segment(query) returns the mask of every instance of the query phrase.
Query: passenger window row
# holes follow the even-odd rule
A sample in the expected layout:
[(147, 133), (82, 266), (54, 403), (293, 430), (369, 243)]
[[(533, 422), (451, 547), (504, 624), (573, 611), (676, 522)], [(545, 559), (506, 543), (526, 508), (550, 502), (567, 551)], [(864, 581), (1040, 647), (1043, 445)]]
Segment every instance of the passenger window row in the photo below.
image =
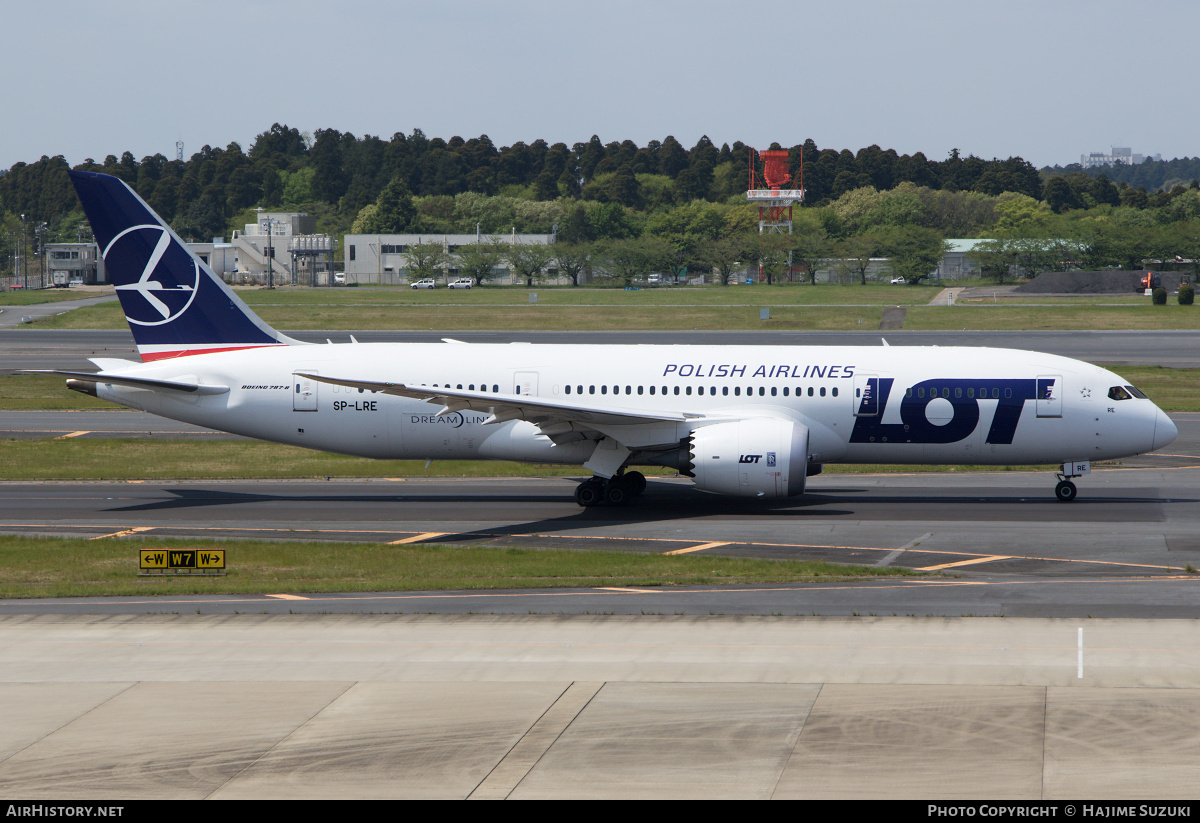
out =
[[(989, 394), (987, 388), (980, 388), (977, 396), (975, 388), (971, 387), (965, 390), (965, 396), (969, 399), (989, 399)], [(951, 397), (951, 389), (947, 387), (940, 388), (933, 387), (928, 390), (928, 397), (933, 398), (941, 397), (947, 399)], [(926, 396), (926, 389), (922, 387), (915, 390), (915, 396), (923, 400)], [(953, 390), (953, 397), (961, 399), (964, 395), (964, 389), (958, 387)], [(1000, 399), (1000, 390), (996, 388), (991, 388), (990, 393), (990, 399)], [(1003, 395), (1006, 399), (1011, 398), (1013, 391), (1009, 388), (1004, 388)], [(914, 395), (914, 389), (910, 387), (906, 391), (906, 397), (911, 399)]]
[[(719, 393), (716, 386), (698, 386), (694, 387), (690, 385), (681, 387), (677, 385), (673, 387), (652, 385), (648, 387), (625, 385), (623, 393), (621, 386), (615, 385), (610, 388), (608, 385), (589, 385), (586, 394), (640, 395), (647, 393), (652, 396), (657, 394), (666, 395), (670, 394), (690, 396), (694, 393), (699, 396), (707, 395), (712, 396), (743, 396), (742, 386), (722, 386)], [(745, 387), (745, 396), (764, 396), (768, 396), (768, 387)], [(769, 390), (769, 396), (791, 396), (791, 388), (771, 386)], [(810, 386), (806, 388), (808, 397), (827, 396), (827, 388), (823, 386), (818, 388)], [(585, 388), (582, 384), (575, 386), (565, 385), (564, 390), (565, 394), (585, 394)], [(805, 387), (795, 387), (795, 396), (800, 397), (804, 395)], [(838, 397), (838, 387), (832, 387), (828, 393), (834, 397)]]
[[(434, 387), (455, 388), (460, 390), (464, 389), (464, 384), (457, 384), (455, 387), (448, 383), (441, 386), (435, 383), (431, 385)], [(487, 384), (480, 384), (478, 390), (482, 392), (488, 392)], [(491, 390), (492, 393), (499, 393), (499, 384), (493, 384)], [(476, 391), (476, 384), (469, 384), (466, 388), (468, 391)]]

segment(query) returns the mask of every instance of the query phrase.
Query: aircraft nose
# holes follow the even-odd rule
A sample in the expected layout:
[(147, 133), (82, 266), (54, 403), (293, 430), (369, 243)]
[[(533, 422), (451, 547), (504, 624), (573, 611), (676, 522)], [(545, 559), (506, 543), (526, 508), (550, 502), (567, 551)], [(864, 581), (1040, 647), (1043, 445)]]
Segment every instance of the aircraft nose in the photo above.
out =
[(1177, 428), (1173, 421), (1160, 409), (1156, 409), (1155, 424), (1154, 429), (1152, 450), (1157, 450), (1163, 448), (1173, 442), (1176, 438), (1178, 434)]

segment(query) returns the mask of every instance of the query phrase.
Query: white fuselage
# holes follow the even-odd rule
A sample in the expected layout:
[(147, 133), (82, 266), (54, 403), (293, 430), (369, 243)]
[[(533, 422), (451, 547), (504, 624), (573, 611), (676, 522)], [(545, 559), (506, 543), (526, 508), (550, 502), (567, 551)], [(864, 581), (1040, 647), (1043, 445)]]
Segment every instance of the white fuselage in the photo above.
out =
[(532, 423), (516, 420), (490, 424), (487, 412), (440, 412), (438, 404), (316, 382), (295, 373), (535, 397), (623, 411), (685, 413), (694, 419), (663, 424), (660, 440), (680, 439), (716, 420), (782, 418), (802, 423), (810, 429), (809, 455), (812, 463), (1046, 464), (1119, 458), (1160, 448), (1175, 437), (1175, 428), (1153, 402), (1142, 398), (1114, 399), (1109, 390), (1128, 383), (1112, 372), (1077, 360), (1026, 351), (959, 347), (635, 346), (434, 343), (430, 344), (340, 344), (272, 347), (182, 357), (121, 369), (127, 375), (229, 386), (228, 393), (200, 396), (99, 384), (99, 397), (174, 419), (260, 439), (373, 458), (488, 459), (583, 464), (594, 451), (593, 440), (556, 444)]

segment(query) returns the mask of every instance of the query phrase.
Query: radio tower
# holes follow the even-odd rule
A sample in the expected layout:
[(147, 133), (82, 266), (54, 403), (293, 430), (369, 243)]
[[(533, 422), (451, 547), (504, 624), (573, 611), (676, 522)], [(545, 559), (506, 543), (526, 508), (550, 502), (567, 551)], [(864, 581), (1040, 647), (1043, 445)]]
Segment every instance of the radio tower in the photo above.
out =
[[(783, 189), (784, 185), (792, 181), (789, 166), (787, 150), (770, 150), (759, 152), (749, 148), (749, 184), (747, 194), (748, 201), (758, 204), (760, 234), (782, 233), (792, 234), (792, 209), (795, 204), (804, 200), (803, 178), (803, 158), (801, 154), (800, 188)], [(762, 161), (762, 175), (761, 180), (756, 173), (756, 153)], [(792, 255), (789, 249), (788, 258), (788, 272), (792, 271)]]
[(179, 162), (183, 160), (184, 144), (182, 140), (176, 141), (176, 158)]

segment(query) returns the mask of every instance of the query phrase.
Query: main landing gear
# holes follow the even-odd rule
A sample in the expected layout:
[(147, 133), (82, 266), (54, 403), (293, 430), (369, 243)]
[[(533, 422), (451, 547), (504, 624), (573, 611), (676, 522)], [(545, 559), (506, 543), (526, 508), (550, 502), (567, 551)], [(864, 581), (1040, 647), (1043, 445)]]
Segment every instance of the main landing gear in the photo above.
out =
[(623, 506), (629, 503), (646, 489), (646, 479), (642, 473), (634, 471), (619, 474), (607, 480), (597, 476), (579, 484), (575, 491), (575, 500), (581, 507), (590, 507), (605, 504), (612, 506)]

